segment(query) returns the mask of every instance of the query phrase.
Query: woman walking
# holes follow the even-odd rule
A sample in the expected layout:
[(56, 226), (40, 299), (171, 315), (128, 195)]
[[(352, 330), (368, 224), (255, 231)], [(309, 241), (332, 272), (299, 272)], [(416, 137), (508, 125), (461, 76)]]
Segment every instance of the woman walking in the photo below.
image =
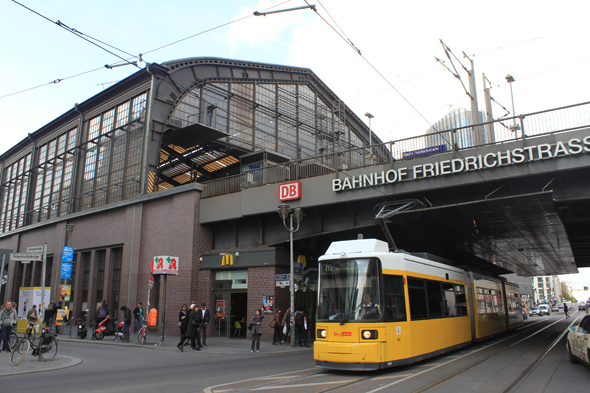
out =
[(282, 322), (282, 326), (285, 327), (286, 325), (286, 332), (282, 339), (281, 344), (284, 344), (285, 342), (289, 343), (290, 341), (290, 331), (291, 325), (290, 327), (291, 312), (291, 308), (287, 308), (287, 310), (283, 317)]
[(260, 346), (260, 339), (262, 332), (262, 323), (263, 317), (261, 314), (260, 310), (257, 310), (255, 316), (253, 316), (250, 323), (252, 326), (251, 332), (252, 336), (251, 352), (259, 352)]
[(201, 314), (198, 309), (198, 306), (194, 304), (191, 304), (191, 311), (189, 315), (189, 321), (186, 332), (186, 336), (191, 340), (191, 347), (193, 350), (200, 351), (201, 345), (199, 331), (202, 319)]
[(281, 324), (281, 320), (280, 309), (277, 309), (277, 310), (274, 315), (273, 320), (270, 325), (274, 328), (274, 333), (273, 338), (272, 345), (278, 345), (282, 340), (282, 330), (283, 328)]
[(180, 312), (179, 313), (179, 319), (180, 337), (180, 341), (176, 347), (182, 352), (186, 341), (188, 341), (186, 334), (190, 318), (189, 317), (189, 313), (187, 304), (183, 304)]

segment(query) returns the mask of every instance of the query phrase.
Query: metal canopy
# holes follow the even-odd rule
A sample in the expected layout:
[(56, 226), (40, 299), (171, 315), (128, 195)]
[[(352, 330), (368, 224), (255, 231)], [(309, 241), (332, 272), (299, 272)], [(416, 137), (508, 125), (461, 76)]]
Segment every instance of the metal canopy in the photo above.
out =
[(225, 137), (229, 137), (229, 134), (203, 124), (198, 123), (179, 129), (169, 129), (163, 133), (162, 143), (168, 145), (174, 145), (182, 147), (186, 149), (193, 146), (199, 145), (203, 145), (211, 141)]
[(168, 129), (163, 135), (160, 150), (160, 157), (158, 169), (158, 189), (167, 189), (191, 182), (208, 180), (226, 176), (230, 172), (239, 172), (239, 157), (251, 150), (230, 145), (218, 139), (229, 137), (227, 133), (202, 124), (198, 123), (179, 129)]
[(557, 213), (550, 192), (523, 195), (414, 210), (401, 213), (390, 220), (391, 229), (394, 234), (398, 225), (409, 231), (439, 238), (447, 254), (451, 256), (456, 265), (464, 265), (497, 274), (514, 272), (522, 276), (533, 276), (577, 273), (577, 267), (564, 225)]

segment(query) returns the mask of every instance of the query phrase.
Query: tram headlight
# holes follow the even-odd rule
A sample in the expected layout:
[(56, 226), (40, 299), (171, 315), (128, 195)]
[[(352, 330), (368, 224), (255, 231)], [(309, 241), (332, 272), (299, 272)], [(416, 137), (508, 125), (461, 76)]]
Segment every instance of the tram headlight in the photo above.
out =
[(321, 338), (325, 339), (327, 336), (327, 330), (325, 329), (318, 329), (317, 332), (317, 338)]
[(378, 331), (376, 330), (364, 330), (360, 333), (363, 338), (367, 340), (372, 339), (378, 339)]

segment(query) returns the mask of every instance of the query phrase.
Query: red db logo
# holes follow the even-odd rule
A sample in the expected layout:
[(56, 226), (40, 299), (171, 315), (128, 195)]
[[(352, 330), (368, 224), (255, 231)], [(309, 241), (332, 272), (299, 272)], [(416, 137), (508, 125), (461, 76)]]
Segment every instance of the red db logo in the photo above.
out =
[(293, 181), (291, 182), (279, 184), (279, 201), (284, 201), (300, 199), (302, 192), (301, 183), (298, 181)]

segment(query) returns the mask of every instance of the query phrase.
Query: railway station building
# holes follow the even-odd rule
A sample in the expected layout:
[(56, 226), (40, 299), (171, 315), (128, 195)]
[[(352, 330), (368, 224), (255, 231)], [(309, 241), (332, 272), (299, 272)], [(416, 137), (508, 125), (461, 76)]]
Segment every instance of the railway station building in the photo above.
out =
[[(45, 283), (57, 300), (69, 290), (69, 300), (62, 298), (75, 317), (88, 308), (92, 321), (99, 301), (105, 300), (115, 316), (122, 305), (133, 308), (139, 302), (158, 310), (156, 331), (166, 322), (168, 334), (176, 334), (177, 314), (183, 304), (204, 303), (213, 311), (209, 335), (245, 337), (245, 326), (257, 308), (285, 311), (290, 302), (286, 276), (290, 271), (290, 243), (298, 277), (295, 303), (306, 310), (312, 329), (317, 295), (317, 261), (332, 241), (354, 239), (358, 237), (386, 239), (373, 220), (381, 202), (419, 201), (416, 211), (400, 213), (390, 228), (398, 246), (408, 252), (425, 252), (450, 260), (454, 265), (496, 277), (513, 272), (526, 277), (574, 273), (590, 264), (588, 241), (590, 237), (590, 184), (578, 181), (590, 171), (590, 102), (516, 118), (524, 132), (517, 136), (500, 121), (485, 126), (469, 125), (394, 142), (382, 142), (310, 69), (234, 60), (198, 57), (147, 65), (139, 71), (81, 103), (34, 132), (0, 156), (0, 253), (25, 253), (27, 248), (47, 244)], [(0, 300), (18, 301), (20, 288), (38, 288), (42, 282), (42, 262), (10, 262), (6, 265), (7, 283), (1, 287)], [(154, 257), (175, 257), (178, 275), (156, 275), (149, 289)], [(302, 209), (302, 221), (292, 223), (278, 215), (279, 205)], [(64, 247), (73, 247), (71, 279), (61, 279)], [(272, 329), (265, 323), (263, 339), (272, 339)], [(560, 118), (562, 123), (548, 127), (545, 118)]]
[[(74, 107), (18, 143), (0, 156), (0, 249), (12, 252), (26, 252), (27, 247), (47, 244), (46, 286), (57, 300), (60, 285), (70, 285), (69, 301), (63, 300), (75, 317), (88, 308), (92, 321), (98, 303), (105, 299), (115, 316), (122, 305), (133, 308), (138, 302), (147, 303), (153, 256), (177, 256), (179, 273), (167, 279), (166, 302), (168, 331), (176, 334), (176, 316), (182, 305), (202, 301), (217, 312), (210, 334), (245, 336), (245, 323), (259, 307), (287, 309), (289, 302), (289, 286), (277, 285), (276, 276), (290, 273), (288, 233), (276, 211), (279, 199), (270, 206), (277, 233), (261, 233), (260, 217), (201, 223), (202, 200), (258, 185), (274, 176), (276, 181), (292, 179), (296, 168), (292, 162), (321, 156), (306, 170), (320, 172), (334, 154), (369, 145), (369, 128), (309, 69), (214, 58), (189, 58), (158, 64), (154, 63)], [(0, 296), (5, 300), (18, 300), (20, 287), (41, 287), (42, 262), (23, 263), (14, 261), (6, 265), (7, 282)], [(162, 310), (164, 294), (161, 276), (156, 275), (150, 298), (151, 307)], [(74, 248), (71, 280), (60, 279), (64, 246)], [(309, 252), (310, 245), (298, 241), (296, 257), (313, 276), (313, 264)], [(313, 284), (307, 281), (298, 295), (313, 298)], [(206, 182), (227, 178), (209, 189)], [(352, 160), (367, 160), (366, 154), (357, 154)], [(220, 198), (217, 210), (229, 209)], [(261, 169), (273, 166), (274, 170), (263, 174)], [(382, 142), (373, 134), (373, 143)]]

